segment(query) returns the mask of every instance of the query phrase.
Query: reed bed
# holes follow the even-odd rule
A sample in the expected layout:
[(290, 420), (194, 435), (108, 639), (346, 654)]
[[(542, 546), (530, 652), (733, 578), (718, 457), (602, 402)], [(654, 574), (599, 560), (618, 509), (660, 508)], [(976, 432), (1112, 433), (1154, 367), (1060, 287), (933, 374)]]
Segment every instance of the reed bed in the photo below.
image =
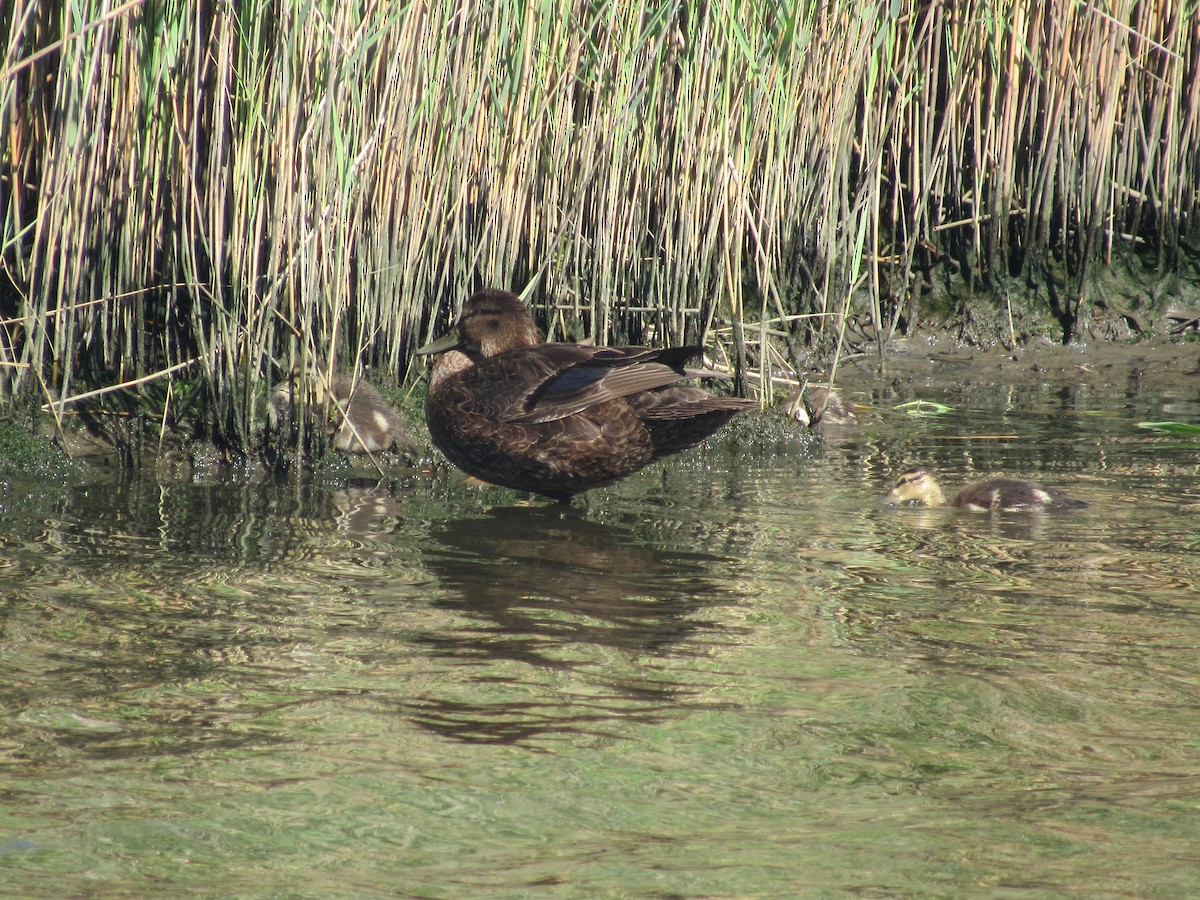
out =
[(444, 3), (113, 0), (13, 0), (0, 9), (0, 204), (0, 404), (34, 391), (60, 416), (83, 391), (159, 382), (154, 416), (190, 419), (231, 452), (252, 446), (264, 387), (297, 365), (371, 371), (383, 381), (407, 376), (411, 351), (445, 324), (463, 298), (482, 285), (516, 288), (539, 305), (552, 336), (609, 341), (723, 341), (733, 369), (767, 390), (781, 371), (836, 359), (850, 315), (868, 324), (882, 342), (926, 313), (928, 296), (957, 283), (989, 312), (1017, 277), (1072, 335), (1090, 313), (1096, 269), (1128, 253), (1169, 272), (1196, 217), (1200, 167), (1200, 10), (1191, 2), (980, 2), (777, 4), (649, 2)]

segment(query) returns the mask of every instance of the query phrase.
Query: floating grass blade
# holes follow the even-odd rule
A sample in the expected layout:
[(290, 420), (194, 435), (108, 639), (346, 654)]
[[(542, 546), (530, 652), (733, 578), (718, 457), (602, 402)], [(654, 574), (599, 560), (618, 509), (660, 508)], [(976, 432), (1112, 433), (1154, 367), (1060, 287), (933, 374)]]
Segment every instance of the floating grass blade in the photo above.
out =
[(905, 412), (906, 415), (913, 417), (937, 417), (953, 411), (953, 407), (934, 401), (918, 399), (897, 405), (894, 409)]
[(1200, 435), (1200, 425), (1176, 422), (1177, 421), (1164, 421), (1160, 422), (1138, 422), (1136, 427), (1176, 435)]

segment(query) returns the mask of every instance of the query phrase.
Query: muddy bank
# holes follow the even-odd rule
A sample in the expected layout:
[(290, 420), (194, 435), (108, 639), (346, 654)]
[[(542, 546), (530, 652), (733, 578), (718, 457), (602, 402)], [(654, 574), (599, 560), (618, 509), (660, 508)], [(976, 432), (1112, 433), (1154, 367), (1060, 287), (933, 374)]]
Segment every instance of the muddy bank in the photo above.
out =
[(873, 348), (844, 359), (836, 374), (836, 383), (845, 391), (873, 391), (886, 384), (941, 386), (969, 383), (979, 386), (1002, 384), (1015, 386), (1054, 385), (1092, 386), (1102, 388), (1124, 385), (1168, 394), (1191, 385), (1192, 392), (1200, 391), (1200, 341), (1186, 337), (1151, 337), (1127, 342), (1099, 341), (1081, 342), (1063, 346), (1047, 339), (1036, 340), (1014, 351), (998, 345), (988, 348), (966, 346), (946, 334), (924, 333), (911, 338), (898, 339), (883, 353)]

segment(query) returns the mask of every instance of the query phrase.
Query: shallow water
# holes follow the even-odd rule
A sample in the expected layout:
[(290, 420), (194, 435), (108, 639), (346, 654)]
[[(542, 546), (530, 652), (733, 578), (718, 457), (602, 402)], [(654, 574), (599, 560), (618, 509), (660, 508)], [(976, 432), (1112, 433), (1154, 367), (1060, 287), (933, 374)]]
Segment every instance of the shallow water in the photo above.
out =
[[(1137, 429), (1140, 420), (1200, 421), (1194, 380), (1165, 391), (942, 381), (861, 392), (860, 423), (813, 441), (742, 433), (591, 495), (582, 509), (407, 475), (375, 487), (351, 479), (310, 485), (97, 483), (74, 489), (10, 483), (0, 497), (0, 785), (0, 881), (9, 896), (529, 896), (766, 897), (848, 891), (899, 895), (1200, 893), (1200, 442)], [(1088, 501), (1089, 509), (1066, 515), (985, 515), (876, 505), (897, 471), (919, 460), (954, 486), (990, 470), (1033, 477)], [(945, 416), (912, 419), (892, 407), (916, 396), (954, 406)]]

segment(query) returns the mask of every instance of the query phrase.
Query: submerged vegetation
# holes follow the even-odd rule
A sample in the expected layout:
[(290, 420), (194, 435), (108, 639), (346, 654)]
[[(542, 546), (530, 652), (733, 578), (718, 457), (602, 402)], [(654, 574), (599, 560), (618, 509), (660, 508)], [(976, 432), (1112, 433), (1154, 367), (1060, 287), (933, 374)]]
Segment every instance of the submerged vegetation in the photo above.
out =
[[(253, 447), (267, 387), (298, 366), (373, 373), (392, 382), (407, 376), (411, 351), (440, 329), (463, 298), (482, 285), (526, 290), (552, 337), (627, 342), (717, 342), (717, 360), (770, 392), (773, 376), (793, 377), (811, 360), (835, 359), (850, 320), (879, 342), (927, 317), (1000, 323), (1005, 340), (1049, 321), (1063, 340), (1082, 332), (1097, 309), (1136, 321), (1180, 272), (1187, 236), (1196, 232), (1200, 178), (1200, 16), (1195, 0), (1114, 3), (802, 4), (553, 2), (545, 4), (280, 3), (142, 0), (56, 4), (16, 0), (0, 9), (0, 205), (0, 407), (36, 394), (57, 417), (74, 402), (104, 405), (114, 394), (77, 395), (132, 384), (156, 387), (155, 423), (184, 418), (230, 453)], [(1119, 260), (1147, 281), (1118, 298), (1099, 272)]]

